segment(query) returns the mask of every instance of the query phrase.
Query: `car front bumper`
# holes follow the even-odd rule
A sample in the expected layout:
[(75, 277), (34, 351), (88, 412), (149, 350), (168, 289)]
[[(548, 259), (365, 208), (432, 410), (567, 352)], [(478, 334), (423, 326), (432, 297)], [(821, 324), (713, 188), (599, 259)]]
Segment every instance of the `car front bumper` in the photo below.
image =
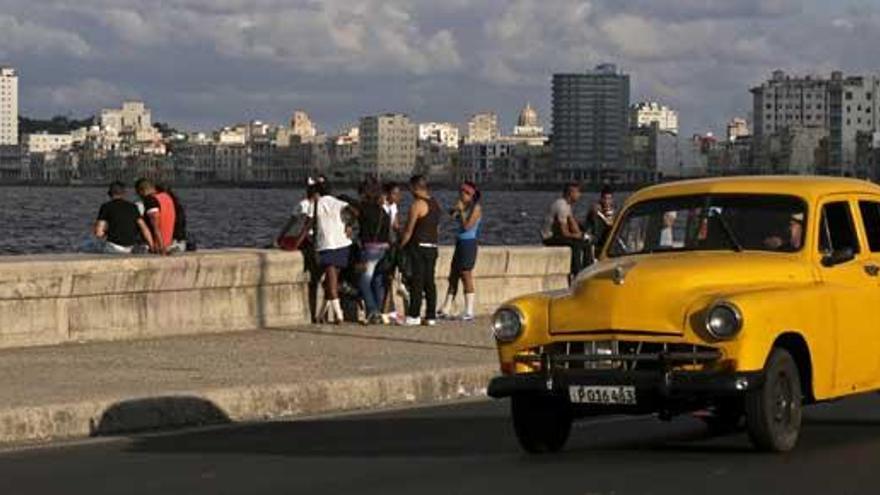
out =
[(676, 370), (660, 371), (580, 370), (556, 370), (551, 373), (531, 373), (500, 376), (491, 380), (486, 394), (493, 398), (502, 398), (523, 394), (555, 395), (567, 397), (571, 386), (631, 386), (635, 388), (639, 410), (652, 410), (661, 409), (672, 403), (691, 403), (725, 397), (734, 397), (761, 386), (763, 382), (763, 372), (751, 372), (680, 371)]

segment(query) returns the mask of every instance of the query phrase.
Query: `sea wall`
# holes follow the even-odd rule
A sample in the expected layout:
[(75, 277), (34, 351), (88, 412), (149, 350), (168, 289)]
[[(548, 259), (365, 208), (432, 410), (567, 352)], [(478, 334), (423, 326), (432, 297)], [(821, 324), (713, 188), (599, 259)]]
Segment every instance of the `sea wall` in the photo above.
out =
[[(310, 321), (308, 306), (308, 275), (304, 272), (302, 256), (296, 252), (236, 249), (198, 252), (163, 258), (148, 256), (113, 257), (89, 255), (12, 256), (0, 258), (0, 348), (46, 345), (85, 341), (136, 339), (285, 327), (306, 324)], [(567, 249), (531, 247), (481, 247), (477, 268), (478, 312), (487, 314), (505, 300), (523, 293), (565, 287), (569, 258)], [(438, 298), (443, 299), (452, 248), (441, 248), (438, 264)]]

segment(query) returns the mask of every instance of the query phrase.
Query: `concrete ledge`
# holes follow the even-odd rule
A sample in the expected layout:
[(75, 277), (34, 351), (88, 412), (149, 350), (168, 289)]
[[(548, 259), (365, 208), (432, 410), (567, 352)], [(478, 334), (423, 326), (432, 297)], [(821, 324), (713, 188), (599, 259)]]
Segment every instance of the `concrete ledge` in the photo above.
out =
[[(0, 348), (55, 344), (80, 341), (137, 339), (173, 335), (242, 331), (270, 327), (287, 327), (309, 322), (307, 280), (300, 253), (264, 250), (237, 249), (192, 253), (164, 258), (143, 256), (113, 257), (86, 255), (0, 257)], [(532, 247), (481, 247), (476, 271), (478, 288), (478, 312), (487, 313), (506, 300), (524, 293), (565, 287), (569, 256), (567, 249)], [(441, 297), (445, 290), (452, 248), (441, 248), (438, 264), (438, 288)]]
[(0, 410), (0, 443), (8, 444), (116, 434), (168, 428), (261, 420), (436, 402), (462, 398), (484, 396), (486, 384), (497, 371), (494, 365), (444, 369), (379, 376), (323, 380), (310, 383), (219, 389), (157, 397), (111, 399), (35, 407)]

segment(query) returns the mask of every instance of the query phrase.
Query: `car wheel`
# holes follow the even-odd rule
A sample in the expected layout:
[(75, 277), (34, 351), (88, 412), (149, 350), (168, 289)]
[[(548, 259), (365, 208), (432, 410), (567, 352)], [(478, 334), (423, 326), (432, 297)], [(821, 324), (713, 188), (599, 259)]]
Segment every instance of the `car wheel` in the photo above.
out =
[(521, 446), (525, 451), (535, 454), (559, 452), (567, 442), (570, 433), (573, 420), (570, 406), (566, 401), (557, 397), (523, 395), (511, 397), (511, 408), (515, 432)]
[(764, 385), (746, 395), (746, 420), (748, 432), (752, 442), (758, 449), (773, 452), (785, 452), (793, 449), (797, 442), (801, 425), (803, 400), (799, 373), (796, 363), (788, 351), (777, 347), (771, 353), (765, 366)]

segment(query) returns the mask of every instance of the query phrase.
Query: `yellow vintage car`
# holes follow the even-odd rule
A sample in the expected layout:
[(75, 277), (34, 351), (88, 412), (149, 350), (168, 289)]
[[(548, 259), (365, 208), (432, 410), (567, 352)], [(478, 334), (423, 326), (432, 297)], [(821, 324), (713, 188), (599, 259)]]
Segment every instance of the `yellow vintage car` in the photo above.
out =
[(698, 412), (713, 430), (732, 430), (744, 425), (755, 447), (765, 451), (787, 451), (795, 447), (800, 431), (803, 406), (880, 388), (880, 187), (864, 181), (839, 178), (781, 176), (707, 179), (663, 184), (640, 190), (628, 199), (594, 265), (580, 273), (570, 290), (524, 295), (498, 308), (492, 321), (502, 374), (491, 381), (488, 392), (494, 398), (510, 398), (514, 428), (522, 448), (531, 453), (552, 452), (564, 448), (574, 419), (603, 414), (656, 414), (663, 420), (678, 414)]

